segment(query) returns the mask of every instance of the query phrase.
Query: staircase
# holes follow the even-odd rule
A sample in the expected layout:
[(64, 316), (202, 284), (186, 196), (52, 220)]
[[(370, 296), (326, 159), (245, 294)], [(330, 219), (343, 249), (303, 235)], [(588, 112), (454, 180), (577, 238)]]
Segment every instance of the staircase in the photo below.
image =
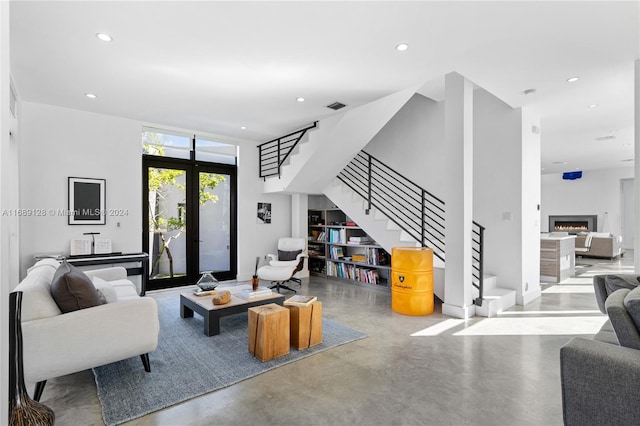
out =
[[(400, 175), (381, 162), (360, 149), (366, 145), (409, 99), (415, 92), (411, 89), (385, 97), (366, 105), (329, 118), (299, 131), (260, 145), (260, 176), (265, 179), (264, 192), (296, 193), (323, 193), (389, 252), (396, 246), (427, 246), (434, 250), (434, 295), (444, 301), (445, 286), (444, 279), (445, 253), (444, 226), (444, 202)], [(516, 291), (497, 287), (497, 277), (484, 274), (483, 268), (483, 227), (474, 221), (472, 243), (473, 297), (477, 315), (491, 317), (515, 305)], [(272, 166), (276, 155), (275, 168), (263, 175), (262, 171)], [(289, 149), (283, 149), (288, 143)]]
[[(379, 99), (370, 103), (330, 117), (319, 122), (317, 128), (305, 133), (297, 145), (296, 149), (279, 165), (276, 173), (265, 179), (264, 192), (271, 193), (275, 192), (319, 194), (345, 166), (392, 118), (416, 92), (417, 88), (411, 88)], [(277, 143), (281, 138), (259, 145), (261, 152), (266, 149), (273, 150), (272, 146)]]
[[(350, 218), (362, 228), (381, 246), (390, 254), (393, 247), (407, 246), (412, 247), (420, 247), (421, 245), (405, 231), (378, 209), (372, 208), (367, 215), (366, 211), (367, 203), (348, 186), (336, 177), (325, 189), (323, 193)], [(444, 300), (444, 261), (434, 256), (434, 293), (440, 300)]]

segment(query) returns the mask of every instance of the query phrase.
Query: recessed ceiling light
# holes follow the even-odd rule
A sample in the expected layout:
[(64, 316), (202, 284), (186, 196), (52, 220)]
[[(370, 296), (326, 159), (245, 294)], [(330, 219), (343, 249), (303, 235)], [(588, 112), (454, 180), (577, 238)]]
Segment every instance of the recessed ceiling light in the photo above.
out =
[(613, 129), (609, 131), (611, 132), (609, 133), (615, 133), (619, 130), (615, 129)]
[(567, 163), (563, 161), (555, 161), (551, 163), (554, 164), (559, 164), (566, 165)]
[(105, 33), (97, 33), (96, 36), (99, 39), (106, 42), (110, 42), (114, 39), (112, 37)]
[(305, 101), (304, 97), (300, 97), (296, 98), (297, 102), (303, 102)]
[(522, 92), (526, 95), (528, 95), (536, 93), (536, 89), (534, 88), (530, 88), (532, 89), (527, 89)]
[(400, 43), (394, 48), (399, 51), (406, 51), (408, 49), (409, 45), (406, 43)]
[(572, 78), (568, 78), (566, 81), (571, 83), (574, 82), (578, 81), (579, 79), (579, 77), (570, 77)]
[(89, 98), (94, 99), (98, 97), (94, 94), (90, 93), (86, 93), (85, 96)]
[(245, 126), (241, 126), (240, 129), (245, 130), (248, 128)]
[(587, 107), (591, 108), (595, 108), (598, 107), (598, 104), (592, 104)]

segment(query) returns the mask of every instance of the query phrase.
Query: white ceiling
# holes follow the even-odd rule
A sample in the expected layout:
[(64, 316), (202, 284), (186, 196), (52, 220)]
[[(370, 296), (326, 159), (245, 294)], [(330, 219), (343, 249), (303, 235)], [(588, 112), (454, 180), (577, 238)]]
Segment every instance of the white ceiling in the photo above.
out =
[[(420, 93), (440, 100), (443, 75), (455, 70), (513, 107), (532, 107), (542, 117), (542, 173), (626, 166), (634, 164), (623, 160), (633, 158), (634, 61), (640, 58), (640, 6), (638, 1), (499, 2), (471, 1), (288, 2), (144, 1), (140, 2), (12, 1), (10, 7), (11, 70), (15, 85), (23, 100), (114, 115), (163, 125), (260, 142), (285, 134), (335, 112), (324, 107), (337, 100), (352, 108), (414, 85), (426, 83)], [(106, 44), (94, 36), (98, 31), (110, 34), (115, 40)], [(404, 41), (411, 47), (403, 53), (394, 47)], [(579, 82), (566, 83), (567, 77), (580, 76)], [(615, 140), (595, 141), (601, 136), (616, 136)], [(98, 96), (94, 101), (83, 96), (88, 91)], [(524, 95), (523, 90), (535, 88), (536, 94)]]

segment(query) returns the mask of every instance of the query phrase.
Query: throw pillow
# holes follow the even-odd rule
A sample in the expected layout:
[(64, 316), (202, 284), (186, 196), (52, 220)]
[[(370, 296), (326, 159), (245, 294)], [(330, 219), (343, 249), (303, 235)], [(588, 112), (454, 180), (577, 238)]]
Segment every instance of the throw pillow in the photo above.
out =
[(278, 250), (278, 260), (283, 261), (289, 261), (296, 260), (297, 255), (301, 253), (302, 251), (303, 250), (292, 251), (288, 251)]
[(627, 293), (624, 299), (624, 305), (627, 311), (633, 320), (638, 330), (640, 330), (640, 287), (636, 287), (636, 288)]
[(638, 286), (638, 280), (633, 278), (633, 276), (625, 274), (619, 275), (605, 275), (604, 282), (607, 295), (611, 294), (615, 291), (623, 288), (631, 290)]
[(118, 296), (116, 291), (114, 287), (108, 282), (99, 277), (94, 276), (92, 279), (93, 284), (99, 293), (104, 299), (104, 303), (113, 303), (118, 300)]
[(80, 270), (64, 261), (57, 269), (51, 282), (51, 294), (54, 300), (62, 312), (66, 313), (103, 304), (100, 297), (90, 278)]
[(621, 346), (627, 347), (635, 349), (640, 349), (640, 335), (634, 321), (631, 317), (625, 305), (626, 296), (631, 292), (627, 289), (619, 289), (611, 294), (605, 301), (606, 312), (613, 327), (618, 341)]

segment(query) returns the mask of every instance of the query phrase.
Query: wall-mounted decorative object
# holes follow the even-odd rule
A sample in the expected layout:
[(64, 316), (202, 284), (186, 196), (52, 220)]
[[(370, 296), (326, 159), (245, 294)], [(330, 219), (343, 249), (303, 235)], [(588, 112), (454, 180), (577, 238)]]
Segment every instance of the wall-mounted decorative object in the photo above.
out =
[(105, 199), (106, 183), (105, 179), (82, 178), (76, 177), (68, 177), (68, 184), (69, 185), (68, 192), (69, 208), (68, 221), (69, 225), (104, 225), (106, 222), (105, 205)]
[(271, 222), (271, 203), (258, 203), (257, 210), (257, 223), (266, 224), (270, 224)]

